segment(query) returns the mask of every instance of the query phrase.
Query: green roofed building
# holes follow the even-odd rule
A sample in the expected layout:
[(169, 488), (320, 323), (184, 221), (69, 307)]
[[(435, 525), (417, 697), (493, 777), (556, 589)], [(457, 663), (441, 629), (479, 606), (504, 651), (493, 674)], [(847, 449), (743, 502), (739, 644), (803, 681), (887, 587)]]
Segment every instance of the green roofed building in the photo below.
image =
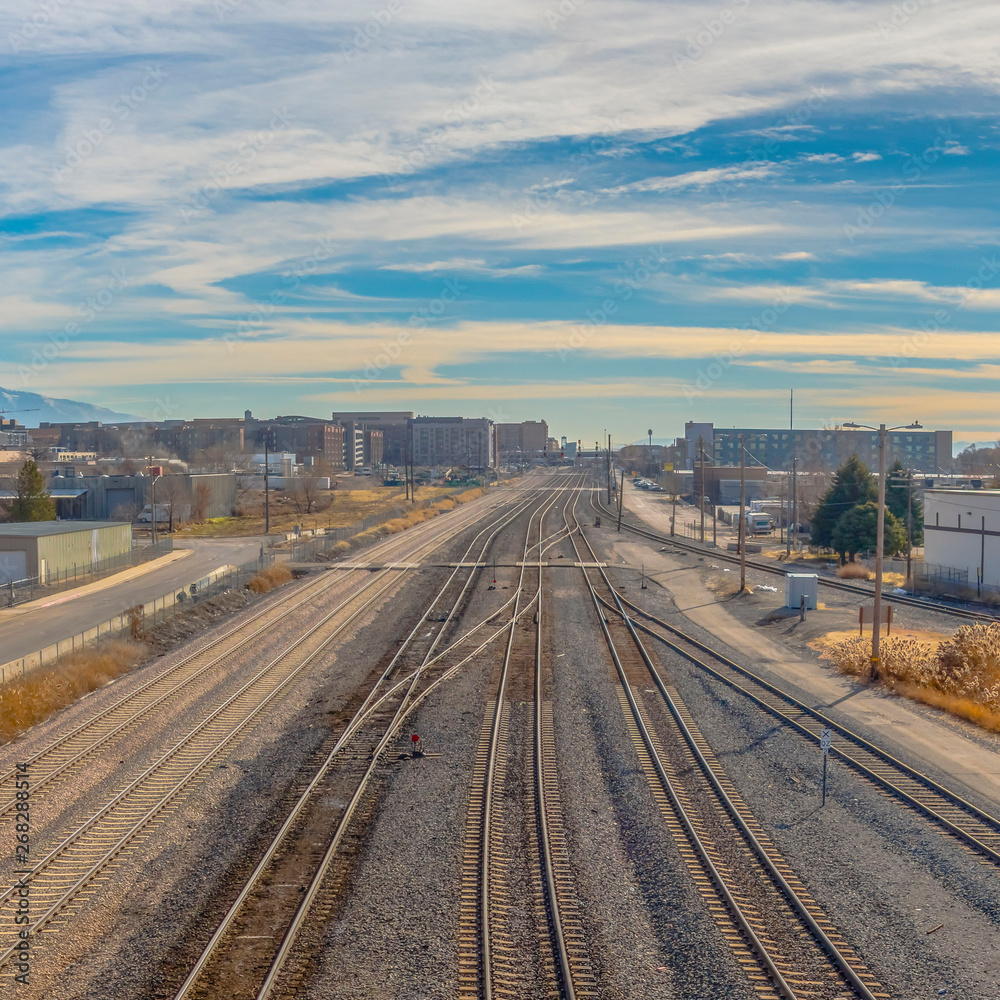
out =
[(37, 578), (43, 583), (52, 576), (86, 572), (98, 564), (130, 554), (132, 546), (132, 528), (130, 523), (98, 521), (45, 521), (0, 524), (0, 585), (24, 579)]

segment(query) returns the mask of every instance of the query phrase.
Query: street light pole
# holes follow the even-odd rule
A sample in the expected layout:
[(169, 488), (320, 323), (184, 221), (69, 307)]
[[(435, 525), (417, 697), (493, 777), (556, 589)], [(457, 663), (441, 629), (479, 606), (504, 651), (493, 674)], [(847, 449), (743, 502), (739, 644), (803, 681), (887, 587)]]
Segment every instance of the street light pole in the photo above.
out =
[(151, 486), (151, 505), (152, 517), (151, 522), (152, 526), (151, 531), (151, 542), (154, 547), (157, 542), (157, 537), (156, 526), (157, 516), (155, 498), (155, 487), (157, 480), (162, 476), (156, 475), (152, 477)]
[(264, 438), (265, 453), (264, 474), (264, 500), (265, 522), (265, 535), (269, 535), (269, 525), (270, 521), (269, 514), (269, 446), (270, 428), (266, 428)]
[(699, 436), (699, 453), (700, 475), (699, 493), (700, 519), (701, 524), (700, 529), (700, 540), (703, 545), (705, 541), (705, 516), (704, 493), (704, 457), (703, 438)]
[(607, 442), (607, 501), (610, 506), (612, 500), (612, 473), (611, 450), (612, 442), (611, 435), (608, 433)]
[(871, 679), (875, 680), (879, 677), (880, 655), (880, 625), (882, 586), (882, 567), (884, 540), (885, 480), (885, 443), (887, 435), (886, 427), (883, 422), (878, 429), (878, 445), (879, 453), (877, 534), (876, 549), (875, 586), (873, 609), (873, 631), (871, 657)]
[(878, 431), (878, 485), (877, 532), (875, 566), (875, 589), (873, 603), (873, 624), (870, 679), (874, 681), (880, 676), (880, 623), (882, 599), (882, 579), (884, 536), (885, 492), (885, 445), (889, 431), (901, 429), (920, 429), (921, 425), (915, 421), (909, 425), (901, 425), (887, 429), (885, 424), (881, 423), (877, 428), (852, 422), (846, 422), (843, 427), (855, 429), (863, 428)]
[(738, 545), (740, 557), (740, 592), (744, 591), (746, 586), (745, 581), (746, 570), (745, 559), (745, 455), (743, 445), (743, 436), (739, 435), (740, 453), (740, 507), (738, 533)]

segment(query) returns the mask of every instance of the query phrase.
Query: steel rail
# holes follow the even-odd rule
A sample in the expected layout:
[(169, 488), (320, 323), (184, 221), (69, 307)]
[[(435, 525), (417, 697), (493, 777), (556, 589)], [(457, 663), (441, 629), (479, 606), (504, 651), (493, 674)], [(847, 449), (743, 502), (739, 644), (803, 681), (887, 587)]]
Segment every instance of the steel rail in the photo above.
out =
[[(373, 752), (370, 764), (341, 817), (334, 835), (321, 863), (313, 877), (296, 914), (286, 932), (261, 987), (256, 996), (256, 1000), (267, 1000), (271, 995), (324, 878), (377, 764), (379, 757), (405, 719), (431, 691), (427, 691), (418, 699), (410, 700), (415, 685), (426, 665), (426, 657), (425, 663), (413, 673), (413, 680), (393, 719), (386, 728), (385, 733)], [(520, 584), (513, 598), (514, 612), (509, 628), (508, 649), (518, 618), (531, 607), (531, 602), (519, 609), (521, 590)], [(450, 621), (476, 572), (472, 572), (448, 617)], [(500, 529), (515, 519), (512, 515), (490, 535), (483, 548), (484, 552)], [(527, 536), (530, 536), (530, 525), (537, 511), (530, 515)], [(552, 498), (545, 505), (545, 510), (555, 502)], [(521, 579), (523, 583), (524, 571), (522, 567)], [(522, 513), (525, 506), (516, 511)], [(495, 618), (496, 611), (489, 618)], [(503, 628), (497, 634), (502, 634)]]
[[(512, 626), (506, 643), (496, 695), (486, 767), (479, 850), (482, 870), (479, 898), (479, 919), (481, 934), (482, 967), (481, 971), (484, 1000), (493, 1000), (493, 961), (491, 940), (490, 885), (492, 866), (492, 820), (496, 781), (496, 773), (505, 695), (516, 628)], [(515, 619), (519, 617), (530, 543), (533, 514), (527, 526), (515, 602)], [(554, 493), (543, 509), (539, 522), (539, 536), (541, 536), (544, 511), (556, 503)], [(530, 608), (535, 598), (525, 604), (525, 609)]]
[[(72, 729), (27, 759), (29, 767), (58, 751), (89, 730), (98, 729), (95, 738), (52, 769), (33, 779), (33, 793), (37, 791), (104, 746), (189, 685), (225, 660), (242, 651), (279, 621), (284, 622), (287, 616), (322, 596), (329, 590), (338, 590), (348, 577), (335, 578), (324, 575), (316, 584), (290, 594), (230, 628), (199, 649), (152, 677), (138, 688)], [(456, 524), (433, 525), (438, 532), (443, 526), (448, 532), (445, 536), (436, 535), (428, 540), (408, 538), (405, 546), (397, 544), (397, 548), (408, 548), (418, 555), (433, 551), (484, 515), (471, 513)], [(263, 625), (240, 638), (236, 645), (223, 651), (185, 677), (182, 673), (187, 666), (262, 618), (268, 619)], [(140, 701), (132, 713), (103, 733), (98, 728), (123, 706)], [(404, 571), (389, 568), (380, 571), (374, 576), (361, 577), (362, 586), (352, 593), (356, 595), (376, 584), (389, 573)], [(149, 702), (141, 702), (142, 696), (150, 693), (155, 686), (179, 676), (179, 681)], [(16, 799), (0, 804), (0, 817), (17, 806)], [(17, 773), (15, 769), (6, 773), (0, 780), (10, 779)], [(425, 522), (418, 527), (426, 528), (432, 522)]]
[[(643, 617), (722, 663), (730, 670), (761, 688), (799, 713), (834, 731), (845, 741), (881, 762), (903, 777), (936, 796), (994, 833), (998, 839), (998, 846), (992, 846), (941, 812), (941, 806), (922, 801), (890, 778), (877, 771), (839, 744), (830, 749), (851, 768), (928, 818), (994, 862), (1000, 863), (1000, 820), (976, 806), (958, 794), (816, 709), (811, 707), (697, 639), (619, 596), (619, 601)], [(821, 735), (733, 679), (649, 627), (635, 621), (626, 613), (602, 600), (604, 605), (731, 688), (741, 694), (812, 742), (818, 743)]]
[[(366, 708), (360, 708), (342, 734), (288, 815), (238, 896), (218, 926), (183, 984), (175, 995), (175, 1000), (184, 1000), (188, 997), (251, 893), (256, 888), (270, 863), (282, 846), (297, 819), (302, 813), (333, 764), (368, 718), (372, 715), (402, 687), (411, 681), (413, 672), (400, 680), (377, 700)], [(486, 648), (510, 627), (510, 622), (497, 630), (460, 662), (451, 667), (420, 697), (421, 701), (439, 684), (448, 679), (463, 665)], [(445, 657), (488, 623), (489, 619), (477, 625), (429, 662), (428, 666)], [(497, 611), (502, 611), (515, 602), (513, 596)]]
[[(543, 704), (542, 641), (543, 619), (543, 583), (542, 558), (544, 551), (539, 541), (537, 573), (538, 577), (536, 635), (534, 662), (534, 751), (535, 765), (534, 772), (537, 821), (539, 829), (540, 853), (548, 903), (548, 914), (555, 942), (564, 1000), (576, 1000), (576, 994), (558, 898), (547, 814), (548, 810), (545, 787), (542, 722)], [(564, 517), (569, 498), (568, 494), (563, 509)], [(539, 525), (540, 534), (544, 516), (543, 512)]]
[[(603, 568), (598, 568), (598, 572), (615, 601), (629, 631), (631, 638), (672, 717), (683, 735), (689, 751), (711, 785), (718, 799), (766, 872), (800, 920), (857, 995), (864, 1000), (876, 1000), (875, 996), (859, 976), (850, 962), (826, 933), (778, 868), (736, 807), (702, 752), (653, 663), (630, 619), (625, 613), (620, 598)], [(783, 995), (787, 989), (790, 1000), (795, 994), (758, 938), (761, 950), (757, 957), (766, 956), (765, 965)], [(601, 609), (601, 600), (589, 578), (588, 569), (582, 568), (609, 647), (614, 649), (614, 642)], [(621, 682), (638, 726), (640, 722), (638, 707), (620, 659), (613, 653)], [(596, 553), (582, 529), (579, 536), (596, 560)], [(662, 780), (670, 781), (661, 767), (656, 765)], [(655, 763), (656, 757), (650, 741), (647, 746)]]
[[(931, 600), (905, 595), (888, 595), (883, 592), (885, 598), (897, 604), (938, 612), (954, 617), (987, 622), (1000, 622), (1000, 616), (988, 613), (953, 607)], [(708, 549), (697, 544), (680, 540), (677, 536), (663, 535), (647, 527), (634, 524), (623, 518), (622, 528), (651, 540), (703, 555), (711, 551), (712, 557), (735, 564), (739, 562), (739, 556), (726, 553), (718, 549)], [(866, 588), (839, 580), (818, 576), (819, 585), (865, 597), (872, 597), (874, 592)], [(783, 576), (787, 570), (753, 560), (746, 560), (747, 567), (773, 575)], [(591, 500), (594, 507), (603, 514), (612, 515), (611, 511), (592, 495)]]
[[(202, 768), (226, 746), (321, 652), (355, 619), (398, 581), (392, 579), (370, 596), (328, 635), (315, 650), (254, 707), (218, 742), (177, 780), (128, 830), (109, 850), (105, 853), (48, 909), (26, 929), (32, 935), (69, 902), (155, 815), (159, 813)], [(231, 705), (268, 674), (306, 639), (321, 629), (325, 624), (377, 582), (387, 571), (359, 593), (355, 593), (327, 614), (274, 658), (252, 678), (158, 760), (32, 868), (31, 872), (22, 877), (21, 881), (33, 881), (73, 844), (146, 780), (201, 733)], [(17, 944), (0, 954), (0, 966), (6, 963), (17, 949)], [(17, 889), (17, 885), (0, 894), (0, 903), (8, 900)], [(441, 544), (456, 533), (451, 531)], [(474, 520), (482, 520), (482, 514)]]
[(591, 582), (587, 570), (583, 569), (583, 575), (623, 692), (652, 764), (656, 771), (663, 789), (691, 845), (719, 895), (763, 968), (785, 1000), (799, 1000), (789, 985), (728, 887), (725, 880), (712, 860), (704, 843), (698, 834), (670, 778), (666, 773), (643, 713), (636, 700), (617, 649), (600, 606), (596, 589)]

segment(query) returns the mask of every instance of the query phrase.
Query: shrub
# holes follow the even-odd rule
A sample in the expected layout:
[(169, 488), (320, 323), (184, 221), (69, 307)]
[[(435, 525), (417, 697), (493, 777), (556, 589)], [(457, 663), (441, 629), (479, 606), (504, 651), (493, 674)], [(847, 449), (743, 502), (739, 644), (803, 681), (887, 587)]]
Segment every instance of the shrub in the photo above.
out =
[[(992, 729), (1000, 729), (1000, 623), (976, 624), (961, 627), (952, 638), (941, 643), (935, 654), (930, 647), (908, 638), (885, 637), (880, 646), (882, 679), (898, 692), (959, 715)], [(830, 650), (830, 657), (841, 672), (865, 679), (869, 676), (871, 637), (858, 635), (837, 644)]]
[(867, 580), (871, 578), (871, 571), (864, 565), (860, 563), (848, 563), (838, 568), (836, 572), (837, 577), (843, 579), (858, 579)]
[[(884, 678), (912, 683), (927, 683), (934, 675), (934, 663), (930, 646), (909, 638), (885, 637), (880, 642), (881, 673)], [(856, 635), (837, 644), (830, 651), (831, 659), (842, 673), (867, 678), (870, 671), (871, 637), (866, 635)]]
[(293, 579), (293, 574), (284, 564), (272, 564), (253, 577), (247, 584), (248, 589), (257, 594), (265, 594)]
[(0, 741), (6, 742), (86, 694), (103, 686), (118, 676), (130, 670), (149, 655), (149, 648), (141, 644), (120, 640), (110, 640), (63, 656), (52, 666), (36, 668), (0, 687)]

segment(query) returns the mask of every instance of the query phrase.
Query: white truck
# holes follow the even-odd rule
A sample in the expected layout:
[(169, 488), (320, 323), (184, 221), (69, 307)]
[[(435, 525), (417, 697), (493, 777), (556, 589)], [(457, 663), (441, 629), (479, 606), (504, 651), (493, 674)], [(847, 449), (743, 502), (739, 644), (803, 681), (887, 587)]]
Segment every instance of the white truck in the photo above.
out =
[[(174, 522), (189, 520), (191, 513), (191, 504), (173, 504)], [(171, 515), (171, 505), (156, 503), (156, 524), (169, 523)], [(149, 523), (153, 522), (153, 510), (152, 505), (146, 504), (137, 518), (139, 522)]]
[(752, 536), (764, 534), (769, 534), (773, 529), (773, 524), (769, 514), (759, 511), (750, 510), (745, 512), (744, 516), (745, 522), (745, 528), (748, 535)]

